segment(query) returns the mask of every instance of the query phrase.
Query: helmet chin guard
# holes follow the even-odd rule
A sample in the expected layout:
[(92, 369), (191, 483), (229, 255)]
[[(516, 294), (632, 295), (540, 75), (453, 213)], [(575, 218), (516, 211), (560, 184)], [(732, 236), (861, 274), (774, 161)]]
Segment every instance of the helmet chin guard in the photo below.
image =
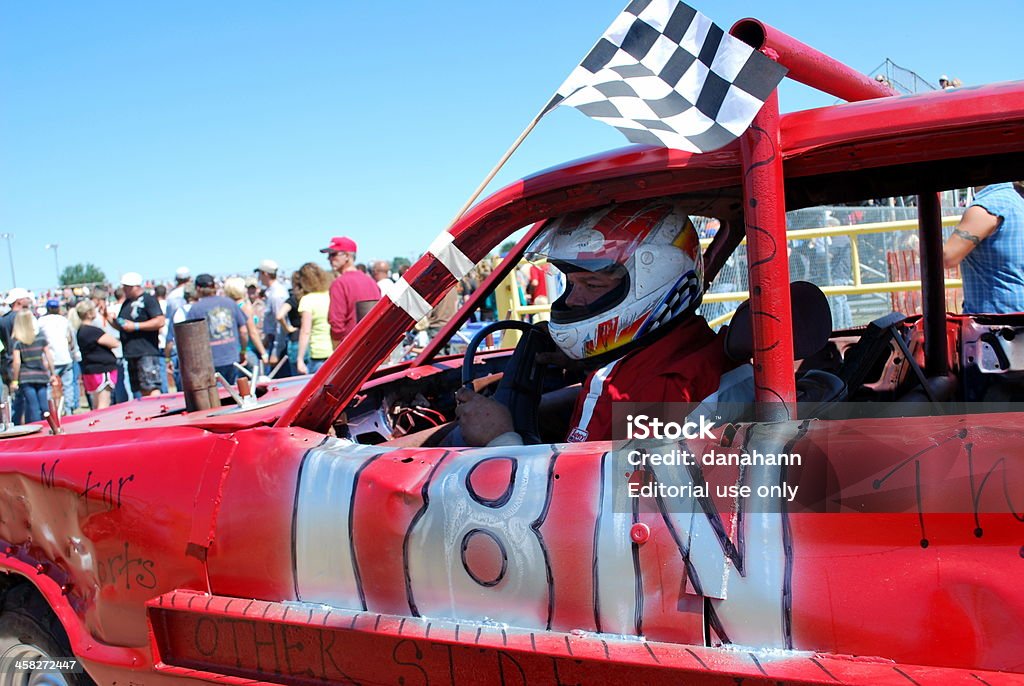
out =
[(528, 259), (545, 258), (569, 276), (574, 272), (605, 273), (621, 277), (617, 284), (585, 306), (566, 304), (573, 288), (570, 282), (566, 290), (552, 305), (549, 332), (556, 344), (571, 358), (582, 360), (619, 356), (641, 342), (651, 339), (668, 325), (692, 315), (700, 302), (703, 291), (703, 264), (697, 232), (682, 204), (672, 198), (631, 202), (563, 215), (553, 220), (527, 250)]

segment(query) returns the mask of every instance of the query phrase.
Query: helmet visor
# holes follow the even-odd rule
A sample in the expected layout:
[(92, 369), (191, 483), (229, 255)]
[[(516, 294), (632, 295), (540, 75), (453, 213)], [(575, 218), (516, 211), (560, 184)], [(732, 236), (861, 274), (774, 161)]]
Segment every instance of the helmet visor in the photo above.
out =
[(557, 260), (552, 263), (566, 275), (566, 290), (551, 306), (552, 321), (559, 323), (571, 323), (584, 320), (602, 312), (607, 311), (623, 302), (630, 290), (630, 281), (628, 271), (620, 265), (615, 265), (594, 271), (579, 268), (575, 265)]

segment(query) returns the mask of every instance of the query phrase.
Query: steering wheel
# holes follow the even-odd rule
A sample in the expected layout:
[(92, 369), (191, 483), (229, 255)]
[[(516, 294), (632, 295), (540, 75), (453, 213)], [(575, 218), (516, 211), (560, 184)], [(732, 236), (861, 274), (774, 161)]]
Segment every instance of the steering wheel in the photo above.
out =
[(508, 408), (512, 416), (514, 428), (522, 437), (525, 444), (540, 443), (537, 412), (543, 391), (544, 370), (535, 364), (536, 354), (546, 352), (553, 352), (555, 348), (551, 338), (540, 327), (516, 320), (494, 322), (484, 327), (472, 338), (464, 354), (462, 370), (462, 385), (467, 386), (472, 383), (472, 364), (478, 347), (485, 338), (496, 331), (504, 329), (516, 329), (524, 333), (506, 365), (503, 376), (493, 397)]

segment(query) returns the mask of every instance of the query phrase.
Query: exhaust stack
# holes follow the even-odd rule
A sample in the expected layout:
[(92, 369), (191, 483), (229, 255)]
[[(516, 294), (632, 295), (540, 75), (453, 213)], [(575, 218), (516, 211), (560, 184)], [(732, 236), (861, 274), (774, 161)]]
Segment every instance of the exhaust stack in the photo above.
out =
[(218, 392), (206, 319), (194, 319), (174, 324), (174, 334), (178, 352), (180, 371), (186, 407), (186, 411), (192, 412), (221, 407)]

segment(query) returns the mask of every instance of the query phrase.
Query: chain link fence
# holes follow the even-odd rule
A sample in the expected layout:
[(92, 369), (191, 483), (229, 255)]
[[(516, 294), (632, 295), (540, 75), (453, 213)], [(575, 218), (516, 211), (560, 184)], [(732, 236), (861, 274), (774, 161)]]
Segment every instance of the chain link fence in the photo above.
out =
[(874, 75), (875, 79), (884, 80), (890, 84), (897, 93), (904, 95), (937, 90), (937, 85), (923, 78), (915, 72), (895, 64), (892, 60), (887, 58), (883, 63), (868, 73)]

